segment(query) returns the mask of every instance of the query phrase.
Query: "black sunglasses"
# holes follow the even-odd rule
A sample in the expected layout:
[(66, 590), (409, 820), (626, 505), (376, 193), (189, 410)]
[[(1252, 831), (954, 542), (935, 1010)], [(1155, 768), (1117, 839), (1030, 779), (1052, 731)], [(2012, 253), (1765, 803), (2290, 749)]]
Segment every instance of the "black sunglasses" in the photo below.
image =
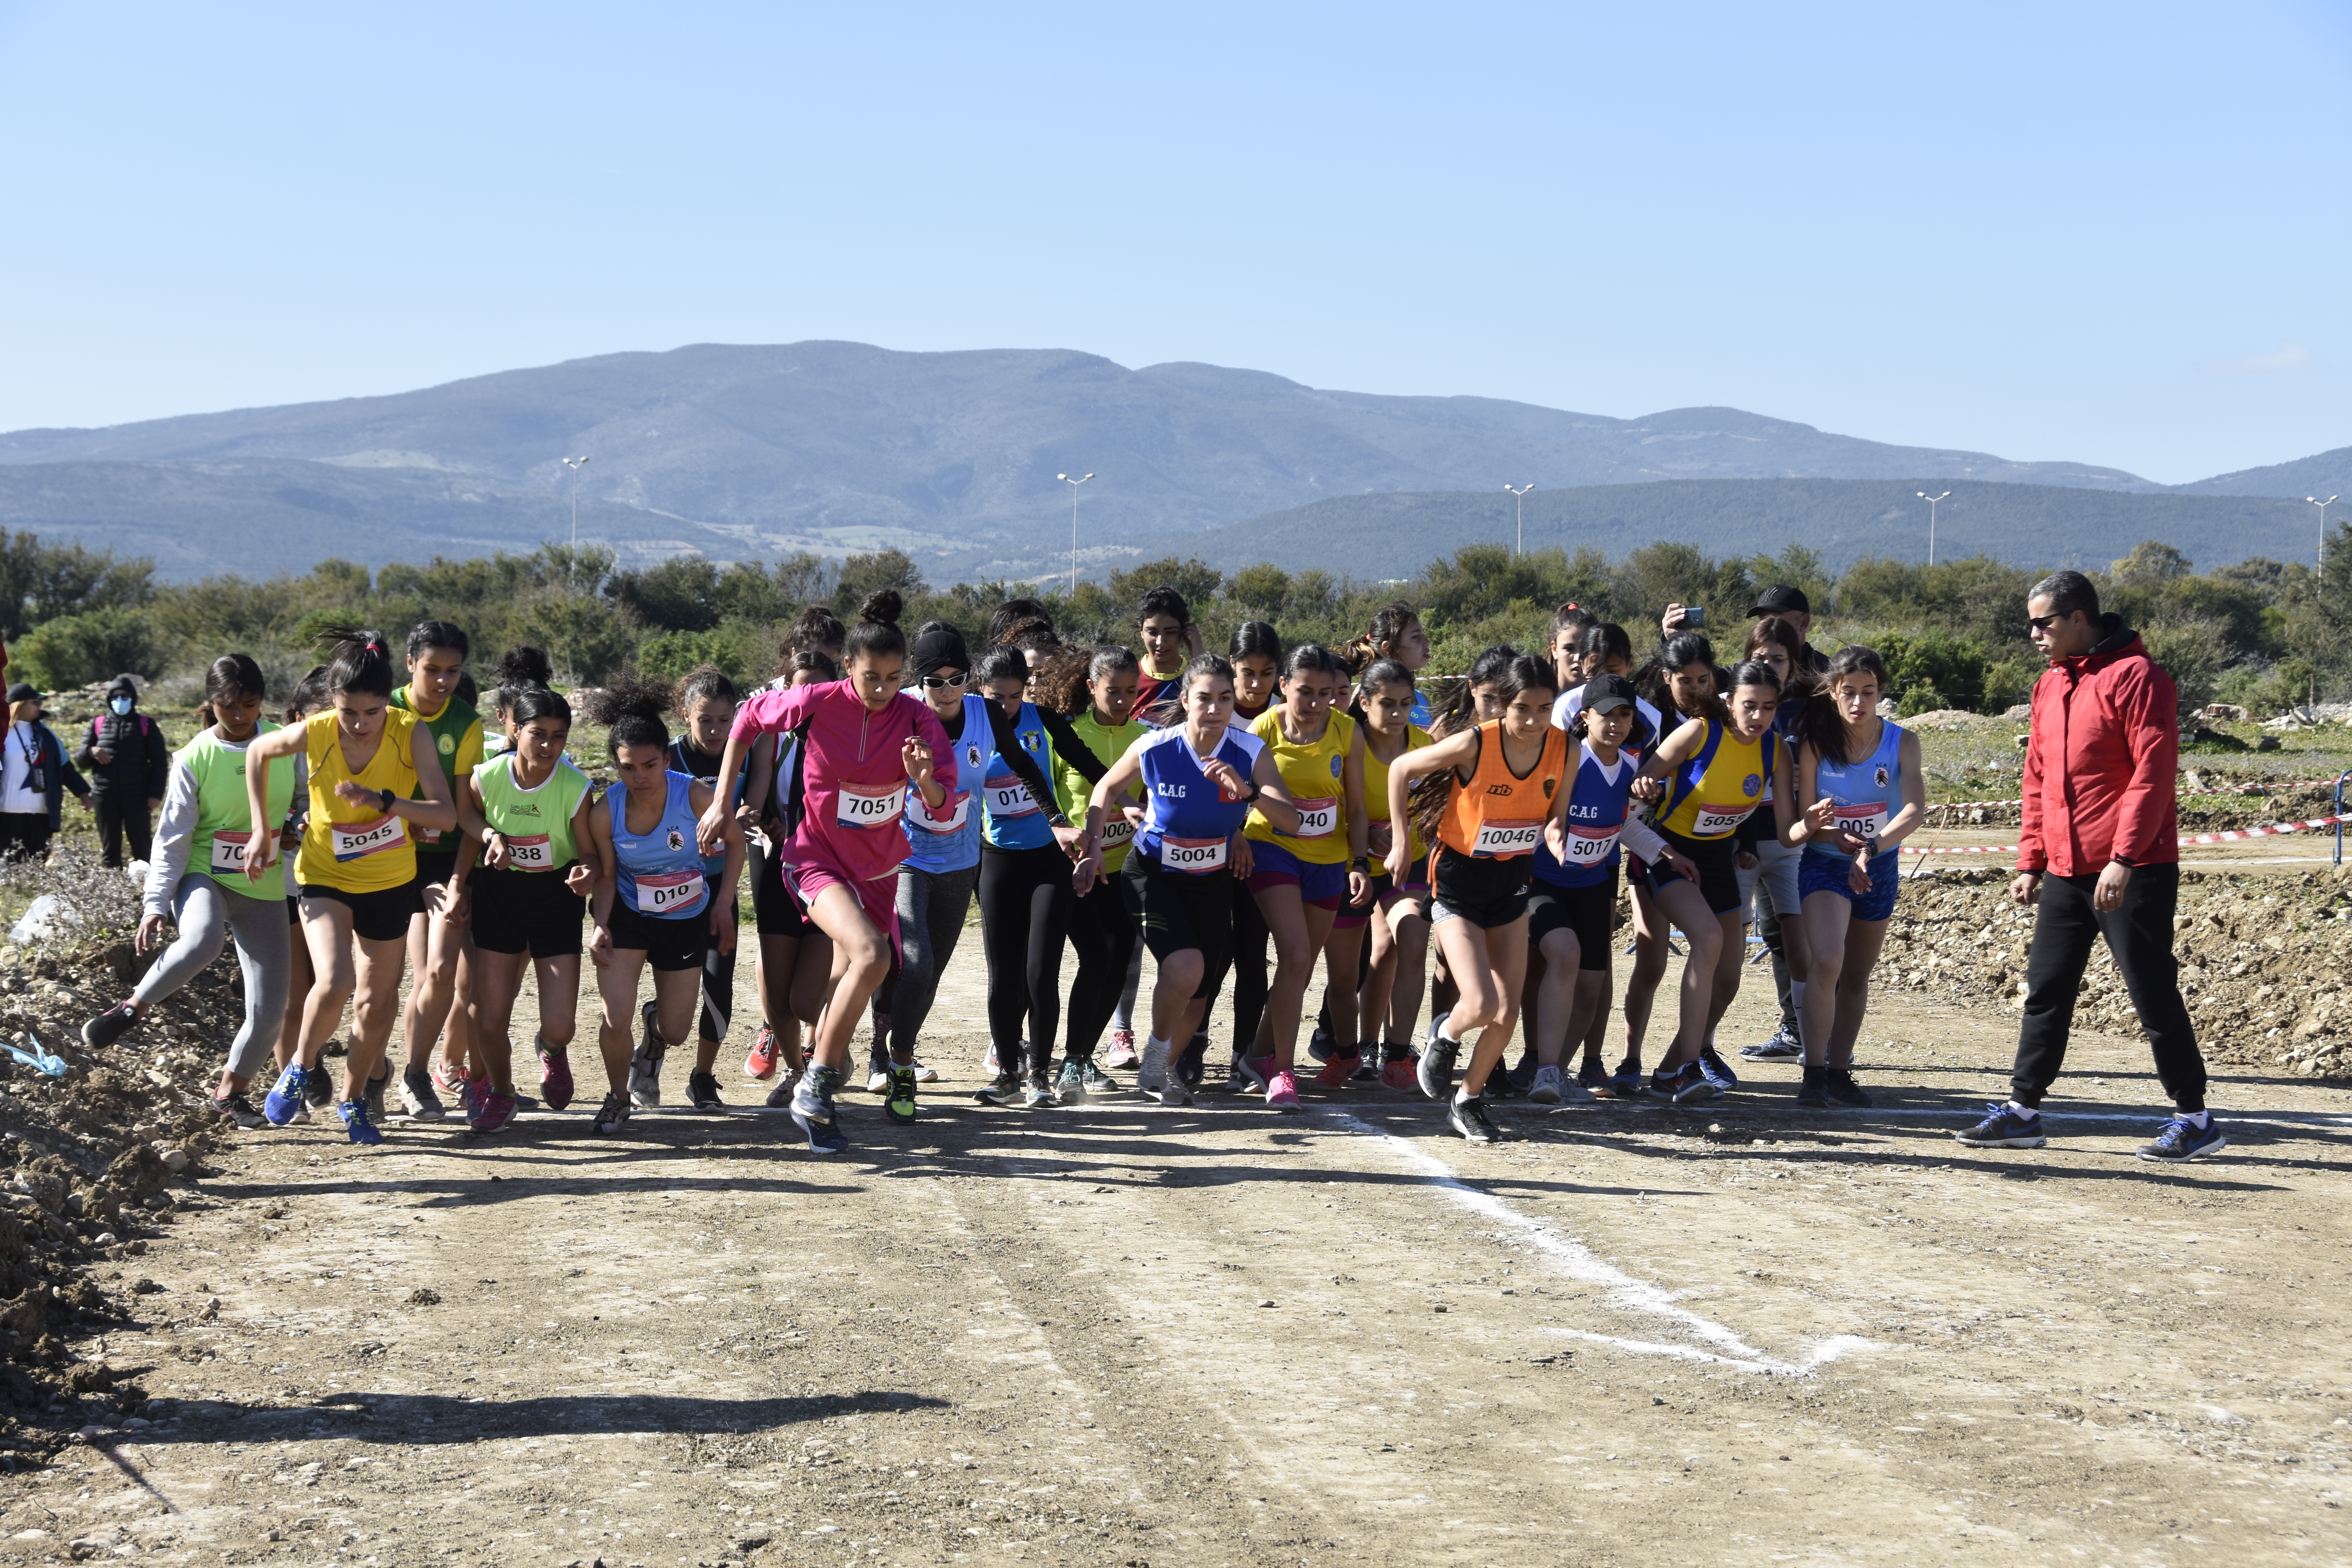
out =
[(2030, 637), (2031, 632), (2048, 629), (2058, 620), (2063, 617), (2061, 614), (2055, 613), (2050, 615), (2036, 616), (2030, 616), (2027, 624)]
[(948, 688), (952, 689), (964, 687), (969, 679), (969, 672), (962, 672), (950, 677), (936, 675), (927, 675), (921, 678), (921, 684), (928, 689)]

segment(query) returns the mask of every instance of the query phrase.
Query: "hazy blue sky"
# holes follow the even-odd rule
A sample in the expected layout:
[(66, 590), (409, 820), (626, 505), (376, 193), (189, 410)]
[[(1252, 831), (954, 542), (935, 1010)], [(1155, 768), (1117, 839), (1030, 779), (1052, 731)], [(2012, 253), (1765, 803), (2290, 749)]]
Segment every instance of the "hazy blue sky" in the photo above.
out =
[(1615, 416), (1721, 403), (1874, 438), (2114, 464), (2172, 483), (2352, 443), (2352, 246), (2347, 246), (2352, 11), (2346, 4), (1848, 5), (100, 5), (0, 1), (0, 430), (383, 392), (615, 350), (839, 337), (907, 349), (1070, 346), (1137, 365), (1179, 358), (1265, 369), (1313, 384), (1374, 392), (1492, 395)]

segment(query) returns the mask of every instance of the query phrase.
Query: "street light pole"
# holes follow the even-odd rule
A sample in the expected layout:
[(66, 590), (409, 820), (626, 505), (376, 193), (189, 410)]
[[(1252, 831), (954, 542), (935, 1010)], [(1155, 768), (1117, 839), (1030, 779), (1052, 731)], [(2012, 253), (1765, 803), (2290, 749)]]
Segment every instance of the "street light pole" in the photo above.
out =
[(572, 504), (572, 547), (576, 550), (578, 541), (577, 536), (579, 489), (581, 470), (591, 459), (589, 456), (584, 455), (575, 458), (566, 458), (562, 460), (571, 469), (573, 480)]
[(1515, 554), (1524, 554), (1524, 495), (1535, 488), (1531, 482), (1517, 489), (1507, 484), (1504, 487), (1507, 492), (1514, 495), (1517, 507), (1517, 540)]
[(1935, 562), (1936, 509), (1940, 500), (1948, 498), (1952, 492), (1948, 490), (1932, 498), (1923, 491), (1916, 492), (1919, 498), (1929, 500), (1931, 514), (1929, 547), (1927, 564), (1931, 567)]
[(1072, 533), (1070, 583), (1070, 593), (1074, 598), (1077, 581), (1077, 488), (1096, 476), (1090, 472), (1075, 479), (1066, 473), (1057, 474), (1056, 479), (1072, 486)]
[(2315, 497), (2306, 497), (2306, 501), (2320, 508), (2320, 525), (2318, 563), (2320, 569), (2325, 571), (2326, 516), (2327, 507), (2335, 503), (2340, 497), (2332, 495), (2324, 500)]

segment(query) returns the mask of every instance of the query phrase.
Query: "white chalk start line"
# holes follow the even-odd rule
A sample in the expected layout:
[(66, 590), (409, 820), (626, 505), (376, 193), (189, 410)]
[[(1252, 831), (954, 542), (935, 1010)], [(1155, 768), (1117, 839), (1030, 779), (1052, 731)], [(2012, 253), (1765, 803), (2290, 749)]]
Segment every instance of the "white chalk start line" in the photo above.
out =
[(1383, 1143), (1404, 1163), (1427, 1176), (1429, 1188), (1460, 1207), (1521, 1233), (1569, 1278), (1608, 1288), (1612, 1303), (1622, 1310), (1664, 1319), (1711, 1348), (1652, 1342), (1546, 1325), (1544, 1332), (1607, 1345), (1631, 1353), (1664, 1356), (1780, 1375), (1805, 1375), (1844, 1355), (1885, 1347), (1853, 1335), (1835, 1335), (1820, 1342), (1800, 1361), (1780, 1359), (1747, 1342), (1737, 1331), (1679, 1305), (1666, 1289), (1627, 1274), (1558, 1228), (1518, 1213), (1504, 1201), (1465, 1183), (1450, 1166), (1412, 1143), (1341, 1111), (1318, 1111), (1314, 1119), (1334, 1123)]

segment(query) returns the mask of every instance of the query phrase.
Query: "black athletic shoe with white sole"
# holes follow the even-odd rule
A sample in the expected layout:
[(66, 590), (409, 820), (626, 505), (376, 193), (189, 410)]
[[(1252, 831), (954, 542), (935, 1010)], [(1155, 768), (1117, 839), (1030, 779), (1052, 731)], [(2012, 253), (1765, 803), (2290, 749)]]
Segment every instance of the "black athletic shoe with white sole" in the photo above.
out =
[(1503, 1141), (1503, 1134), (1489, 1120), (1482, 1100), (1464, 1100), (1457, 1097), (1449, 1105), (1448, 1122), (1452, 1130), (1466, 1141), (1476, 1143), (1496, 1143)]
[(1417, 1081), (1424, 1096), (1432, 1100), (1442, 1100), (1449, 1094), (1453, 1086), (1454, 1068), (1461, 1043), (1441, 1037), (1434, 1037), (1424, 1048), (1417, 1067)]

